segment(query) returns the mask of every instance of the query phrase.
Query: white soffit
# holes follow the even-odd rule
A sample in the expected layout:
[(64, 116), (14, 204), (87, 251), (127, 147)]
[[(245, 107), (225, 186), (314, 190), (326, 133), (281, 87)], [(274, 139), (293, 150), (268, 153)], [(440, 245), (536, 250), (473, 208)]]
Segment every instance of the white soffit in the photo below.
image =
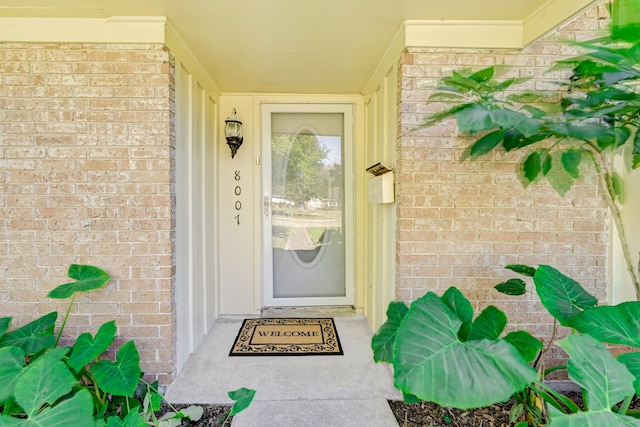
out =
[(0, 18), (0, 40), (7, 42), (74, 42), (97, 43), (165, 43), (165, 17), (111, 17), (109, 18)]

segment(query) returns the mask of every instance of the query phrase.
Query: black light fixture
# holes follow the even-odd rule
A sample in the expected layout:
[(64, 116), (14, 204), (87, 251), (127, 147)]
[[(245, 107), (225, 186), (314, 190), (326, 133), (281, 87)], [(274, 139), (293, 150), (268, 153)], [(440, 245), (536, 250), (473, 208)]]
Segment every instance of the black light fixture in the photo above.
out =
[(237, 117), (235, 107), (232, 111), (232, 115), (225, 120), (225, 137), (229, 146), (231, 150), (231, 154), (232, 160), (243, 142), (242, 123)]

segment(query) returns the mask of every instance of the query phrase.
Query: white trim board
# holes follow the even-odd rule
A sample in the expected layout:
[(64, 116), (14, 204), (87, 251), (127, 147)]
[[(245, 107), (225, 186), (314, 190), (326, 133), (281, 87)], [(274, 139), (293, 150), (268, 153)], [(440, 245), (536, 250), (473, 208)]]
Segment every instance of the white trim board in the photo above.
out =
[(0, 40), (7, 42), (61, 42), (108, 43), (165, 43), (165, 25), (167, 21), (166, 17), (158, 16), (156, 17), (120, 17), (98, 18), (0, 18)]

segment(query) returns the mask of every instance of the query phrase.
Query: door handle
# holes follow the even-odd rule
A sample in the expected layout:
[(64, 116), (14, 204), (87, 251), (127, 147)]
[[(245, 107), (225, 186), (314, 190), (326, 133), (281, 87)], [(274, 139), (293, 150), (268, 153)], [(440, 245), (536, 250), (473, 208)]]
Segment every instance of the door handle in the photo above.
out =
[(270, 199), (268, 195), (265, 195), (264, 198), (264, 202), (263, 206), (264, 212), (264, 217), (269, 216), (269, 213)]

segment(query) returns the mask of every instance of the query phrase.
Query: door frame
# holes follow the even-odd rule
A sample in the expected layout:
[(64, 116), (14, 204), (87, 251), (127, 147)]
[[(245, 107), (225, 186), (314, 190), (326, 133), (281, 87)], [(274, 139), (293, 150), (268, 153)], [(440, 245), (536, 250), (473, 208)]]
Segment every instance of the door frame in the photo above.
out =
[[(355, 203), (354, 157), (353, 153), (355, 128), (354, 124), (355, 106), (351, 103), (269, 103), (265, 102), (260, 104), (260, 122), (262, 179), (260, 199), (262, 202), (261, 206), (262, 242), (261, 246), (262, 262), (261, 280), (262, 302), (262, 307), (321, 306), (353, 306), (355, 302), (356, 281), (355, 276)], [(344, 113), (344, 155), (343, 162), (344, 184), (344, 222), (343, 227), (345, 250), (345, 297), (325, 297), (275, 298), (273, 294), (273, 276), (272, 265), (273, 259), (271, 241), (272, 228), (271, 223), (271, 147), (270, 138), (272, 113)], [(264, 213), (268, 206), (268, 216)]]

